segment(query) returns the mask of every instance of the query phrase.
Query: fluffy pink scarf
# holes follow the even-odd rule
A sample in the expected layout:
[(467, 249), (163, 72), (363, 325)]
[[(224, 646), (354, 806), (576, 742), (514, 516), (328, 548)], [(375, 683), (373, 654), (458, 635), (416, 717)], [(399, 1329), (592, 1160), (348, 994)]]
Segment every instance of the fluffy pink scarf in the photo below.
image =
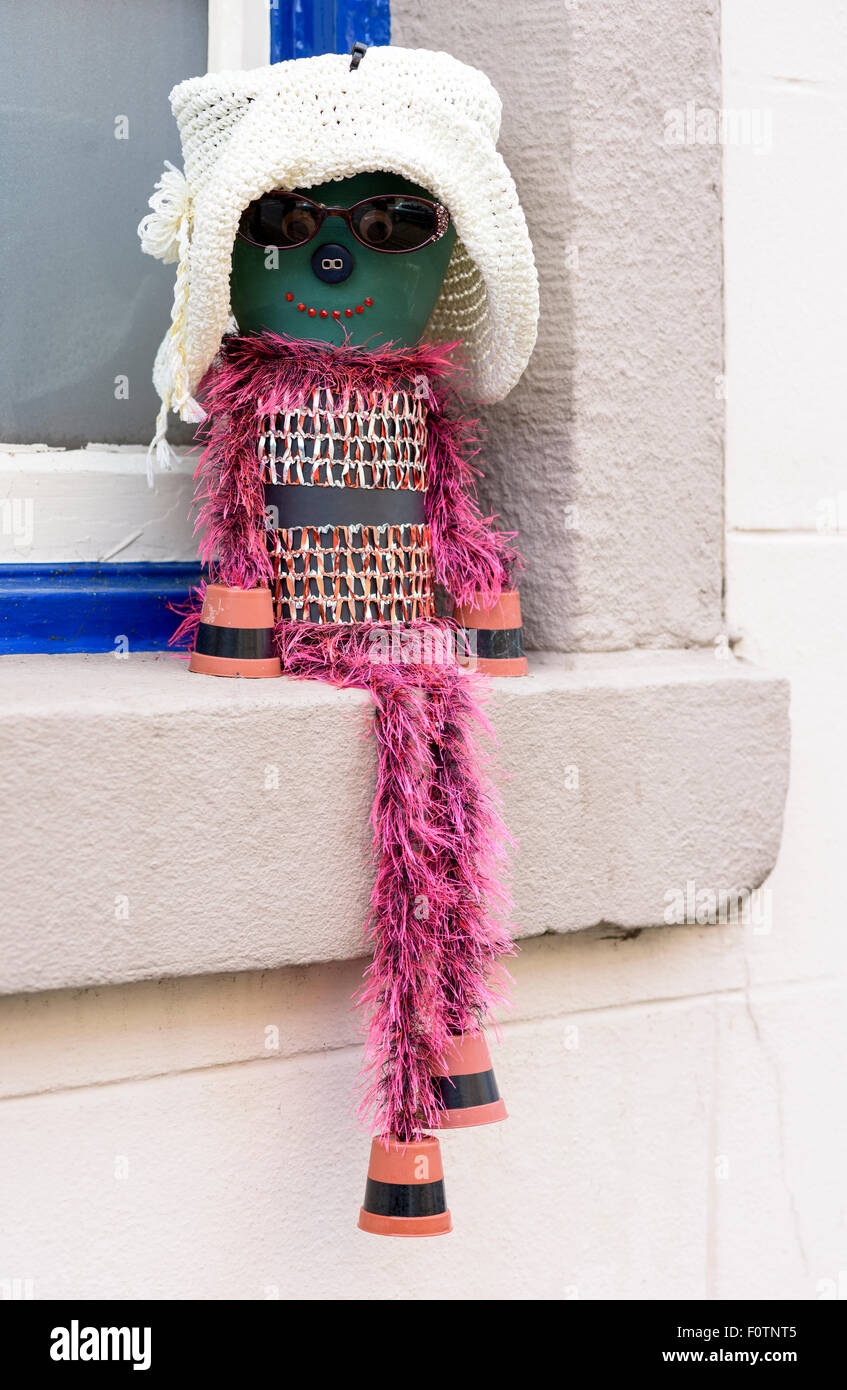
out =
[[(371, 623), (353, 626), (281, 622), (274, 633), (285, 673), (369, 691), (373, 699), (379, 773), (372, 813), (375, 878), (366, 938), (374, 953), (360, 996), (369, 1017), (363, 1109), (379, 1131), (409, 1141), (438, 1124), (440, 1103), (433, 1080), (450, 1036), (478, 1030), (505, 987), (506, 973), (496, 962), (514, 951), (503, 917), (509, 903), (501, 884), (505, 834), (495, 795), (483, 769), (477, 734), (491, 732), (475, 698), (475, 679), (444, 654), (445, 623), (413, 624), (419, 648), (410, 655), (390, 627)], [(316, 389), (331, 389), (338, 400), (356, 391), (390, 394), (415, 382), (430, 395), (426, 505), (437, 576), (457, 601), (495, 600), (520, 560), (510, 543), (477, 508), (473, 494), (476, 441), (473, 423), (462, 420), (444, 378), (453, 371), (450, 347), (367, 351), (294, 342), (266, 334), (226, 340), (202, 387), (208, 441), (197, 470), (201, 554), (216, 581), (242, 589), (269, 582), (270, 570), (263, 527), (263, 492), (256, 451), (260, 416), (295, 409)], [(199, 615), (199, 600), (173, 639), (192, 646)]]
[(296, 410), (316, 390), (329, 389), (340, 402), (359, 392), (387, 397), (411, 386), (427, 393), (429, 399), (426, 519), (431, 529), (436, 576), (459, 604), (479, 596), (488, 601), (509, 585), (520, 558), (510, 543), (515, 536), (495, 530), (494, 517), (481, 515), (475, 500), (477, 439), (475, 422), (462, 417), (460, 399), (446, 380), (458, 371), (451, 360), (457, 345), (383, 349), (375, 351), (294, 341), (269, 333), (224, 339), (220, 352), (198, 392), (211, 421), (206, 427), (207, 443), (196, 472), (200, 555), (218, 582), (247, 589), (268, 580), (270, 571), (263, 527), (264, 502), (261, 478), (256, 463), (260, 416)]

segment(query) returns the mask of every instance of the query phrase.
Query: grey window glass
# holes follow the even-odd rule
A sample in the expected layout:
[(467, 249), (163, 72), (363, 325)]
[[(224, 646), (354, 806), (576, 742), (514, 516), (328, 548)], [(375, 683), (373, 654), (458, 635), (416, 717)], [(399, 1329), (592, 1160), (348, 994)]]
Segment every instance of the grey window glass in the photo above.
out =
[(157, 402), (150, 378), (155, 350), (168, 325), (175, 269), (141, 254), (135, 230), (166, 158), (180, 166), (179, 140), (167, 98), (176, 81), (206, 71), (207, 0), (4, 0), (0, 0), (0, 48), (3, 88), (0, 140), (0, 237), (3, 331), (0, 335), (0, 441), (76, 446), (86, 442), (146, 443), (152, 435)]

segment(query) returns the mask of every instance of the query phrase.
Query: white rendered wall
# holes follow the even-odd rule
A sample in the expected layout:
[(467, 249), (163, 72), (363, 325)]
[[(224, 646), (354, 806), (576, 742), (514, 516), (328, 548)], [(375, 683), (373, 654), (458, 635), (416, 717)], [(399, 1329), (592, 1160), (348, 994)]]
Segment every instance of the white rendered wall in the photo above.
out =
[[(841, 726), (846, 670), (847, 498), (839, 532), (814, 529), (840, 492), (842, 339), (845, 77), (844, 4), (724, 0), (725, 105), (774, 109), (772, 149), (757, 155), (741, 145), (725, 150), (728, 415), (728, 636), (741, 638), (736, 651), (792, 678), (793, 762), (786, 831), (779, 864), (747, 926), (674, 926), (627, 933), (608, 927), (527, 941), (515, 965), (515, 1005), (494, 1060), (511, 1117), (505, 1125), (445, 1137), (445, 1171), (455, 1231), (441, 1240), (388, 1242), (355, 1231), (368, 1144), (350, 1113), (360, 1046), (349, 1004), (361, 963), (339, 963), (0, 998), (4, 1151), (16, 1160), (3, 1172), (0, 1275), (36, 1297), (115, 1296), (286, 1298), (813, 1298), (834, 1296), (847, 1265), (843, 1209), (845, 1044), (843, 864), (847, 754)], [(698, 513), (696, 499), (682, 541), (665, 517), (667, 551), (682, 546), (684, 583), (663, 614), (654, 570), (649, 632), (617, 609), (612, 565), (577, 634), (586, 645), (605, 645), (600, 626), (610, 614), (620, 639), (664, 642), (678, 617), (677, 643), (710, 641), (714, 603), (712, 562), (689, 551)], [(663, 27), (683, 47), (695, 12), (716, 41), (715, 6), (667, 1), (623, 7), (648, 48)], [(703, 46), (693, 45), (689, 85), (673, 83), (655, 99), (658, 128), (666, 107), (715, 101), (711, 70), (698, 82)], [(564, 0), (538, 6), (538, 51), (553, 12), (605, 24), (612, 7)], [(702, 354), (689, 334), (690, 363), (700, 393), (715, 390), (713, 343)], [(609, 31), (600, 68), (626, 68), (626, 36)], [(437, 41), (450, 50), (464, 20), (445, 7)], [(603, 481), (583, 477), (588, 516), (599, 517)], [(596, 140), (616, 143), (612, 107), (597, 118)], [(696, 769), (682, 766), (666, 781), (666, 802)], [(712, 534), (713, 504), (703, 502), (703, 534)], [(603, 547), (576, 539), (593, 562)], [(682, 148), (673, 157), (695, 160), (699, 149)]]
[[(847, 1009), (844, 856), (847, 843), (847, 740), (843, 734), (847, 687), (847, 389), (847, 277), (844, 270), (847, 182), (843, 153), (847, 131), (847, 4), (839, 0), (723, 0), (724, 104), (738, 112), (759, 112), (770, 139), (761, 151), (731, 143), (725, 151), (725, 239), (727, 379), (727, 620), (738, 654), (788, 676), (792, 691), (792, 740), (790, 785), (781, 851), (772, 878), (773, 932), (754, 942), (749, 961), (751, 993), (781, 991), (770, 1015), (781, 1045), (762, 1035), (764, 1087), (755, 1104), (779, 1098), (782, 1109), (779, 1146), (773, 1153), (751, 1120), (751, 1159), (765, 1169), (779, 1162), (794, 1214), (776, 1238), (795, 1249), (793, 1268), (828, 1297), (840, 1272), (840, 1297), (847, 1297), (847, 1236), (843, 1198), (847, 1151), (844, 1072)], [(819, 1012), (822, 991), (826, 992), (834, 1033)], [(794, 1078), (805, 1072), (804, 1097), (790, 1093)], [(729, 1182), (739, 1209), (751, 1194)], [(745, 1252), (735, 1249), (731, 1260), (740, 1266)], [(821, 1142), (831, 1149), (822, 1166)]]

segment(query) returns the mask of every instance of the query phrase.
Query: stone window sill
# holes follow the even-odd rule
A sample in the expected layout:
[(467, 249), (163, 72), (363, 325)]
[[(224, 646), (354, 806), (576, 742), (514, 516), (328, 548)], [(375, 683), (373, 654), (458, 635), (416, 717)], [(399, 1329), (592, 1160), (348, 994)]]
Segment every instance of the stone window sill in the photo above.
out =
[[(368, 821), (375, 769), (373, 748), (364, 734), (369, 699), (362, 693), (288, 680), (232, 681), (194, 676), (177, 657), (131, 654), (124, 659), (108, 656), (10, 656), (1, 660), (5, 910), (0, 918), (0, 993), (12, 993), (346, 959), (359, 954), (370, 884)], [(788, 772), (788, 686), (783, 680), (713, 651), (635, 651), (570, 656), (536, 653), (527, 679), (491, 681), (490, 714), (498, 737), (497, 772), (508, 823), (519, 844), (513, 860), (514, 920), (520, 937), (574, 931), (604, 922), (635, 930), (664, 922), (670, 896), (691, 882), (714, 893), (753, 889), (770, 873), (778, 849)]]

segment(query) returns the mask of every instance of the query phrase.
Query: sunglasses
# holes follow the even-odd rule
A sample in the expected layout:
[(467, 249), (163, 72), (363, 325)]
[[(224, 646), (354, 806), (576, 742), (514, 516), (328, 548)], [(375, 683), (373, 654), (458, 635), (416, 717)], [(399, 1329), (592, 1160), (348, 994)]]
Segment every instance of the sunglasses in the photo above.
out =
[(240, 218), (238, 237), (256, 247), (295, 248), (309, 243), (316, 235), (328, 216), (341, 217), (356, 240), (370, 249), (392, 254), (415, 251), (440, 239), (449, 228), (449, 214), (442, 205), (420, 197), (407, 195), (381, 195), (365, 199), (351, 207), (325, 206), (295, 193), (274, 191), (265, 194), (248, 206)]

